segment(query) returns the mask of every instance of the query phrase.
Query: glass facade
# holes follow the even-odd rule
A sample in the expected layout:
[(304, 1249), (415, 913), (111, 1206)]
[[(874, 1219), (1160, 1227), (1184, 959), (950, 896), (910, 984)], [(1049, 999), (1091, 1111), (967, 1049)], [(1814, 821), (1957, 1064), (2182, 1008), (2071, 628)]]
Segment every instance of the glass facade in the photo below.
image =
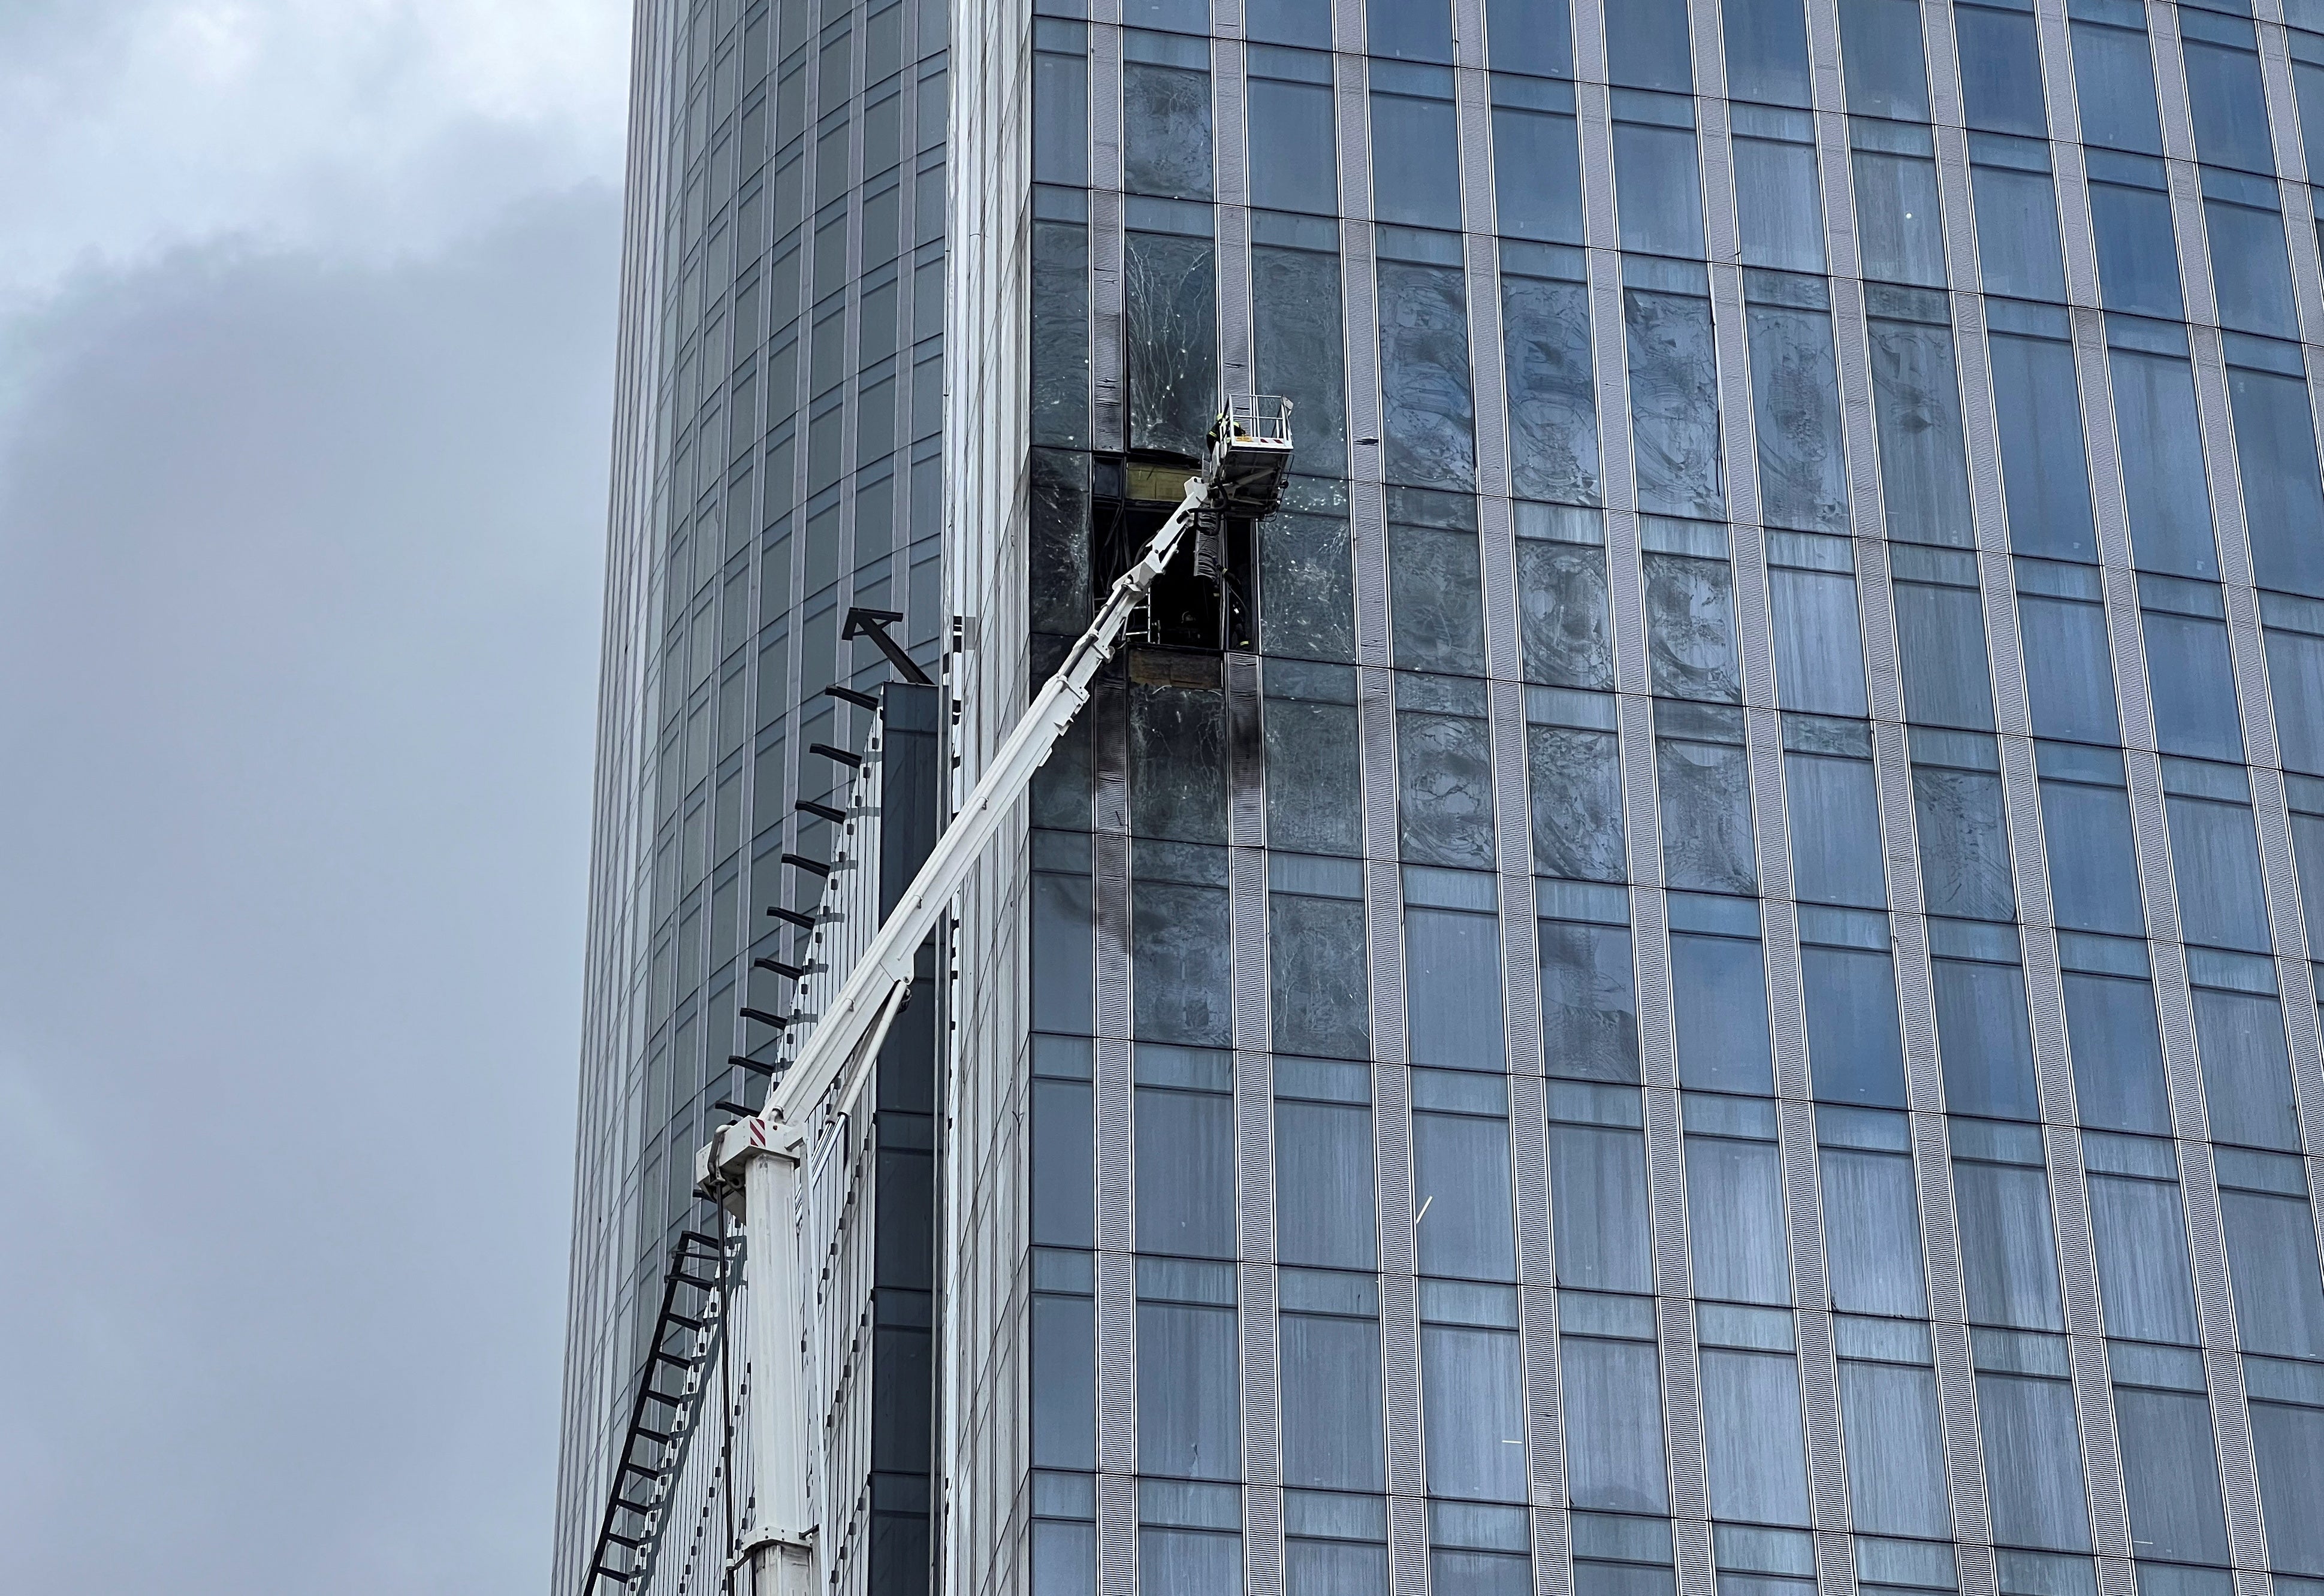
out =
[(1025, 1005), (967, 1034), (959, 1069), (1019, 1072), (1024, 1230), (965, 1218), (956, 1239), (1005, 1298), (970, 1338), (1027, 1338), (1024, 1385), (952, 1417), (957, 1445), (1025, 1414), (959, 1533), (954, 1588), (1084, 1593), (1954, 1591), (2024, 1596), (2323, 1589), (2324, 1312), (2310, 1188), (2324, 1171), (2324, 1081), (2304, 917), (2324, 887), (2324, 496), (2315, 444), (2324, 324), (2308, 152), (2324, 123), (2324, 5), (2000, 0), (1034, 0), (1026, 34), (1024, 194), (988, 209), (1021, 231), (1022, 274), (984, 290), (1026, 316), (1025, 552), (985, 552), (988, 572), (1028, 571), (1026, 678), (1038, 681), (1114, 570), (1146, 460), (1184, 452), (1220, 385), (1293, 397), (1299, 477), (1286, 511), (1260, 527), (1224, 647), (1134, 650), (1033, 801), (1024, 867)]
[[(835, 603), (904, 609), (917, 655), (946, 663), (962, 791), (1170, 498), (1223, 388), (1290, 396), (1299, 471), (1284, 511), (1230, 543), (1219, 584), (1179, 581), (1035, 786), (1022, 834), (976, 877), (952, 937), (937, 1325), (942, 1589), (962, 1592), (1829, 1596), (2324, 1596), (2324, 1299), (2313, 1190), (2324, 1180), (2324, 1045), (2306, 916), (2324, 913), (2324, 283), (2311, 173), (2324, 184), (2324, 0), (994, 0), (956, 7), (671, 11), (654, 33), (632, 262), (639, 520), (628, 678), (638, 753), (604, 779), (599, 871), (565, 1512), (587, 1518), (587, 1461), (626, 1373), (618, 1326), (647, 1294), (707, 1112), (734, 989), (775, 849), (816, 850), (788, 810), (817, 782)], [(752, 254), (708, 263), (756, 192)]]
[[(812, 907), (822, 883), (780, 857), (830, 858), (832, 826), (796, 803), (844, 803), (848, 770), (811, 747), (862, 748), (869, 715), (823, 693), (827, 683), (871, 687), (889, 674), (876, 651), (839, 638), (850, 607), (903, 612), (891, 632), (927, 668), (939, 661), (948, 13), (936, 0), (643, 0), (637, 15), (611, 549), (556, 1581), (560, 1594), (581, 1591), (677, 1233), (716, 1231), (710, 1207), (692, 1197), (696, 1152), (733, 1100), (756, 1104), (764, 1082), (727, 1065), (729, 1055), (770, 1053), (776, 1032), (741, 1011), (788, 1012), (790, 980), (752, 959), (801, 964), (807, 932), (768, 915), (770, 906)], [(881, 1502), (834, 1528), (843, 1547), (872, 1534)], [(925, 1359), (926, 1292), (916, 1317)]]

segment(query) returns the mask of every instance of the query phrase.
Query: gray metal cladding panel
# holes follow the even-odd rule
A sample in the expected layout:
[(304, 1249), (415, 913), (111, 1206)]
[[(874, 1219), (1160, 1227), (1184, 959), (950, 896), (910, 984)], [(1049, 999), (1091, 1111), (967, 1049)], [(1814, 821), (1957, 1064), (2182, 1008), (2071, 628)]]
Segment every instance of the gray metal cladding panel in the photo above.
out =
[[(1819, 1309), (1829, 1303), (1813, 1109), (1807, 1102), (1787, 1097), (1778, 1100), (1779, 1142), (1785, 1217), (1790, 1242), (1789, 1269), (1794, 1300), (1804, 1310)], [(1829, 1325), (1824, 1327), (1828, 1354)]]
[(2206, 1346), (2203, 1356), (2211, 1406), (2231, 1556), (2236, 1564), (2247, 1567), (2264, 1566), (2267, 1560), (2258, 1480), (2241, 1360), (2227, 1346)]
[(1651, 1203), (1655, 1289), (1662, 1298), (1683, 1301), (1691, 1295), (1683, 1138), (1677, 1092), (1652, 1087), (1645, 1096), (1645, 1132)]
[(1419, 1497), (1425, 1489), (1420, 1417), (1421, 1404), (1416, 1281), (1407, 1273), (1383, 1274), (1380, 1282), (1380, 1333), (1388, 1418), (1387, 1457), (1389, 1491), (1397, 1497)]
[(1656, 885), (1662, 880), (1660, 824), (1656, 790), (1651, 702), (1643, 698), (1626, 694), (1618, 701), (1619, 721), (1619, 755), (1622, 766), (1628, 877), (1636, 885)]
[(2158, 1023), (2175, 1133), (2196, 1141), (2209, 1137), (2208, 1106), (2197, 1049), (2184, 947), (2175, 942), (2150, 943)]
[(1531, 1500), (1540, 1507), (1556, 1507), (1564, 1501), (1565, 1484), (1555, 1290), (1550, 1286), (1524, 1287), (1519, 1303), (1526, 1399), (1526, 1438)]
[(2044, 1120), (2053, 1124), (2070, 1124), (2075, 1119), (2075, 1086), (2069, 1050), (2061, 968), (2055, 933), (2046, 928), (2028, 927), (2023, 936), (2024, 978), (2025, 982), (2038, 1091)]
[(1603, 8), (1607, 4), (1618, 4), (1619, 0), (1573, 0), (1571, 8), (1574, 31), (1575, 60), (1578, 76), (1582, 79), (1602, 81), (1607, 78)]
[[(1982, 283), (1973, 220), (1966, 130), (1956, 124), (1945, 125), (1941, 117), (1933, 131), (1936, 172), (1948, 272), (1958, 300), (1973, 298), (1973, 291)], [(1969, 323), (1963, 322), (1963, 331), (1969, 332)], [(1962, 375), (1969, 376), (1966, 361)]]
[(1931, 118), (1937, 125), (1959, 124), (1962, 118), (1962, 101), (1954, 41), (1954, 19), (1950, 0), (1925, 0), (1922, 10), (1923, 47), (1930, 89)]
[(1929, 1307), (1932, 1321), (1961, 1323), (1965, 1313), (1954, 1213), (1950, 1150), (1945, 1118), (1940, 1114), (1914, 1113), (1911, 1119), (1919, 1214), (1926, 1270)]
[[(1096, 1255), (1096, 1289), (1098, 1345), (1098, 1459), (1101, 1469), (1115, 1474), (1126, 1473), (1137, 1467), (1136, 1320), (1134, 1259), (1125, 1252), (1106, 1251)], [(1101, 1500), (1101, 1524), (1105, 1509)]]
[(1237, 1048), (1263, 1052), (1269, 1044), (1269, 973), (1268, 946), (1268, 911), (1264, 854), (1257, 848), (1237, 848), (1230, 851), (1230, 899), (1232, 940), (1233, 1033)]
[(1137, 1587), (1137, 1481), (1123, 1472), (1101, 1473), (1097, 1481), (1097, 1558), (1098, 1589), (1102, 1596), (1133, 1596)]
[(1250, 1596), (1280, 1596), (1284, 1587), (1282, 1491), (1273, 1486), (1250, 1485), (1244, 1490), (1245, 1588)]
[(1237, 1270), (1242, 1399), (1243, 1477), (1254, 1486), (1275, 1486), (1280, 1483), (1277, 1291), (1275, 1271), (1269, 1264), (1246, 1262)]
[[(1733, 157), (1727, 104), (1721, 98), (1698, 100), (1700, 181), (1702, 188), (1707, 257), (1712, 262), (1731, 262), (1740, 258), (1733, 175)], [(1729, 510), (1738, 518), (1757, 519), (1756, 505), (1748, 506), (1739, 496)], [(1698, 72), (1717, 58), (1716, 50), (1697, 52)], [(1698, 9), (1715, 11), (1716, 0), (1697, 0)], [(1738, 478), (1748, 474), (1738, 470), (1733, 474)], [(1732, 275), (1735, 269), (1727, 266), (1724, 270)]]
[(1408, 1074), (1401, 1065), (1381, 1064), (1375, 1069), (1373, 1087), (1375, 1150), (1380, 1218), (1380, 1260), (1382, 1270), (1390, 1275), (1409, 1275), (1414, 1268), (1414, 1252)]
[(1682, 1596), (1711, 1596), (1716, 1588), (1711, 1525), (1707, 1518), (1685, 1518), (1673, 1523), (1673, 1547), (1678, 1590)]
[(1535, 1596), (1571, 1596), (1573, 1583), (1569, 1558), (1570, 1521), (1564, 1509), (1540, 1506), (1532, 1515), (1532, 1544)]
[(2048, 926), (2052, 921), (2051, 899), (2043, 842), (2042, 816), (2034, 766), (2034, 748), (2030, 738), (2005, 734), (1997, 739), (2018, 913), (2027, 926)]
[[(1615, 249), (1618, 235), (1612, 157), (1610, 104), (1606, 88), (1601, 84), (1586, 82), (1576, 85), (1585, 238), (1592, 251)], [(1602, 416), (1620, 413), (1601, 406)]]
[(2131, 1546), (2126, 1501), (2121, 1479), (2106, 1344), (2100, 1337), (2070, 1336), (2068, 1346), (2073, 1378), (2073, 1392), (2081, 1444), (2094, 1543), (2100, 1555), (2129, 1557)]
[(1430, 1591), (1425, 1510), (1426, 1503), (1416, 1495), (1399, 1493), (1391, 1496), (1388, 1502), (1388, 1554), (1391, 1593), (1395, 1596), (1427, 1596)]
[[(1843, 436), (1847, 446), (1852, 521), (1858, 538), (1859, 562), (1867, 541), (1877, 537), (1885, 525), (1872, 399), (1868, 334), (1862, 284), (1852, 278), (1841, 278), (1832, 283), (1831, 313)], [(1873, 702), (1874, 715), (1897, 719), (1902, 710), (1876, 697)], [(1868, 647), (1872, 628), (1868, 617)]]
[(1666, 1296), (1656, 1298), (1657, 1336), (1663, 1367), (1667, 1458), (1669, 1462), (1672, 1509), (1675, 1519), (1674, 1533), (1683, 1534), (1686, 1523), (1704, 1524), (1709, 1515), (1703, 1434), (1699, 1401), (1699, 1366), (1692, 1304), (1683, 1298)]
[(2109, 648), (2116, 672), (2117, 706), (2125, 748), (2151, 750), (2155, 747), (2150, 686), (2146, 674), (2141, 619), (2137, 603), (2135, 573), (2128, 568), (2127, 532), (2124, 532), (2123, 564), (2109, 564), (2101, 573)]
[(1975, 1418), (1976, 1406), (1967, 1328), (1958, 1322), (1939, 1322), (1931, 1326), (1949, 1485), (1952, 1500), (1955, 1536), (1961, 1543), (1990, 1543), (1989, 1518)]
[[(1486, 74), (1472, 64), (1463, 63), (1455, 73), (1456, 117), (1459, 138), (1462, 222), (1471, 255), (1472, 317), (1479, 300), (1494, 298), (1491, 283), (1494, 222), (1494, 197)], [(1480, 381), (1480, 410), (1484, 410), (1483, 380), (1488, 372), (1498, 372), (1498, 359), (1480, 358), (1472, 364)], [(1497, 347), (1497, 341), (1487, 337), (1483, 324), (1477, 323), (1474, 341), (1480, 354), (1488, 354)], [(1472, 54), (1482, 29), (1476, 29), (1455, 42), (1462, 54)], [(1499, 491), (1496, 483), (1480, 480), (1480, 490), (1488, 493)], [(1474, 275), (1481, 261), (1484, 276), (1482, 294)], [(1462, 8), (1474, 7), (1478, 0), (1455, 0)]]
[(1248, 243), (1250, 213), (1240, 206), (1222, 206), (1217, 210), (1220, 335), (1222, 353), (1222, 386), (1225, 392), (1249, 392), (1254, 388), (1252, 346), (1250, 273)]
[(1273, 1059), (1268, 1052), (1237, 1052), (1234, 1062), (1237, 1142), (1238, 1211), (1241, 1254), (1247, 1261), (1271, 1261), (1275, 1255), (1273, 1124)]
[(2252, 766), (2274, 766), (2278, 762), (2274, 720), (2271, 711), (2268, 675), (2260, 627), (2257, 593), (2251, 587), (2232, 584), (2223, 587), (2232, 668), (2240, 705), (2245, 758)]
[(1670, 1017), (1670, 966), (1666, 931), (1665, 899), (1660, 891), (1642, 888), (1631, 892), (1635, 976), (1639, 1008), (1639, 1059), (1642, 1079), (1650, 1087), (1674, 1087), (1677, 1079), (1674, 1030)]
[[(1360, 53), (1335, 56), (1336, 114), (1342, 188), (1341, 203), (1343, 216), (1350, 222), (1367, 220), (1372, 216), (1367, 62)], [(1336, 0), (1339, 6), (1355, 13), (1358, 39), (1361, 39), (1360, 0)], [(1369, 339), (1371, 330), (1367, 323), (1364, 335)]]
[[(1526, 1286), (1547, 1288), (1555, 1284), (1545, 1133), (1545, 1081), (1540, 1075), (1513, 1075), (1508, 1082), (1518, 1248), (1518, 1278)], [(1538, 1307), (1546, 1316), (1541, 1322), (1554, 1325), (1554, 1298), (1546, 1298)], [(1528, 1335), (1534, 1322), (1528, 1317)]]
[[(1726, 479), (1729, 517), (1736, 523), (1737, 563), (1741, 564), (1740, 540), (1748, 533), (1756, 542), (1760, 507), (1757, 467), (1756, 417), (1753, 411), (1750, 366), (1745, 335), (1746, 320), (1740, 268), (1729, 264), (1737, 251), (1732, 245), (1713, 249), (1710, 281), (1718, 367), (1719, 423), (1728, 462)], [(1747, 700), (1755, 703), (1775, 702), (1764, 684), (1752, 692), (1747, 662)]]
[(2214, 522), (2218, 536), (2220, 575), (2224, 582), (2247, 586), (2251, 581), (2249, 545), (2244, 534), (2244, 510), (2238, 459), (2235, 449), (2221, 339), (2216, 327), (2189, 326), (2188, 336), (2193, 367), (2200, 436), (2210, 490)]
[[(1229, 841), (1239, 848), (1258, 848), (1265, 843), (1265, 781), (1259, 667), (1257, 657), (1243, 654), (1228, 655), (1225, 667), (1230, 759), (1230, 786)], [(1263, 893), (1263, 863), (1259, 884)]]

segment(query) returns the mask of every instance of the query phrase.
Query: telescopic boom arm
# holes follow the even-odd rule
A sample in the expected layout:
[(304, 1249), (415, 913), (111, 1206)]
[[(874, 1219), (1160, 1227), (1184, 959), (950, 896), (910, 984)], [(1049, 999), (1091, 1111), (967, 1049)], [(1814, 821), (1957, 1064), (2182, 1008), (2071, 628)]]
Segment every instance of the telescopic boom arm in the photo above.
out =
[(755, 1525), (735, 1555), (734, 1566), (752, 1565), (761, 1596), (814, 1596), (819, 1589), (816, 1532), (807, 1481), (812, 1427), (802, 1347), (805, 1335), (804, 1286), (792, 1230), (813, 1114), (837, 1085), (841, 1112), (849, 1110), (914, 979), (916, 953), (1090, 694), (1094, 677), (1120, 648), (1126, 627), (1193, 529), (1213, 535), (1226, 517), (1261, 518), (1280, 503), (1291, 453), (1287, 400), (1237, 395), (1214, 424), (1200, 471), (1140, 558), (1115, 582), (1097, 617), (1001, 744), (966, 801), (754, 1115), (722, 1127), (699, 1156), (700, 1182), (724, 1199), (739, 1193), (754, 1273), (741, 1317), (752, 1395), (747, 1422), (754, 1474)]
[[(1263, 516), (1278, 505), (1290, 456), (1286, 401), (1237, 398), (1215, 424), (1200, 474), (1187, 479), (1183, 498), (1137, 562), (1115, 582), (1097, 617), (999, 748), (978, 783), (788, 1068), (770, 1088), (758, 1118), (770, 1133), (778, 1123), (787, 1129), (768, 1142), (798, 1142), (806, 1117), (836, 1081), (848, 1081), (842, 1105), (850, 1101), (914, 977), (915, 953), (1088, 698), (1097, 672), (1118, 652), (1125, 628), (1198, 521), (1206, 517)], [(710, 1173), (724, 1161), (724, 1146), (713, 1144)]]

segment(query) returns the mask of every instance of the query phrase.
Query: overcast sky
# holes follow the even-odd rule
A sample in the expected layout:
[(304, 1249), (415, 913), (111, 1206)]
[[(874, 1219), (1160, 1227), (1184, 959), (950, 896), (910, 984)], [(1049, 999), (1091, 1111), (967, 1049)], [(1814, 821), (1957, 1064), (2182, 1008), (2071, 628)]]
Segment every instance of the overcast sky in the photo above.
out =
[(565, 1285), (630, 5), (623, 0), (0, 0), (0, 1589), (59, 1595), (545, 1591)]

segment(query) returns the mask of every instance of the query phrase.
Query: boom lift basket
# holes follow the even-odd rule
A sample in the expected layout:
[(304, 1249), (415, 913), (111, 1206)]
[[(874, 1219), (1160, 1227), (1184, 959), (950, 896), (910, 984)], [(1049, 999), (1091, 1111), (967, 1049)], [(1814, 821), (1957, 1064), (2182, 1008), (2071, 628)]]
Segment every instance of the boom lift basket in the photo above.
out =
[(1293, 403), (1278, 395), (1230, 395), (1208, 437), (1207, 475), (1213, 487), (1210, 508), (1223, 517), (1261, 518), (1279, 509), (1293, 453), (1288, 418)]

